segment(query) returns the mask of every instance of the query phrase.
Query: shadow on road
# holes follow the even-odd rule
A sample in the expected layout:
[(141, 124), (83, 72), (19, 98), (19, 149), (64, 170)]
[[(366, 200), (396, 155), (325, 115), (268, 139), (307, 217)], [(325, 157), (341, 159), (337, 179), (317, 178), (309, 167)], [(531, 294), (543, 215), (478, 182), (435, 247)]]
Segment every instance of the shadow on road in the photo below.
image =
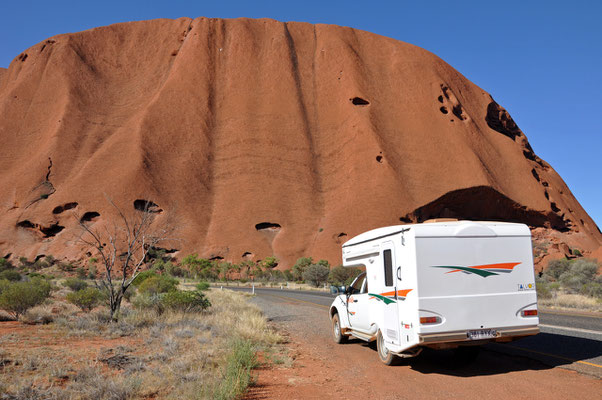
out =
[[(415, 371), (425, 374), (437, 374), (461, 377), (486, 376), (526, 370), (545, 370), (560, 366), (572, 364), (576, 361), (589, 360), (602, 356), (602, 342), (594, 340), (547, 333), (541, 333), (535, 336), (523, 339), (507, 344), (488, 344), (482, 347), (478, 356), (473, 360), (469, 360), (460, 356), (453, 350), (434, 350), (426, 348), (417, 358), (399, 359), (398, 366), (408, 366)], [(362, 344), (376, 351), (374, 355), (377, 358), (375, 342)], [(349, 342), (356, 344), (361, 341), (354, 340)]]

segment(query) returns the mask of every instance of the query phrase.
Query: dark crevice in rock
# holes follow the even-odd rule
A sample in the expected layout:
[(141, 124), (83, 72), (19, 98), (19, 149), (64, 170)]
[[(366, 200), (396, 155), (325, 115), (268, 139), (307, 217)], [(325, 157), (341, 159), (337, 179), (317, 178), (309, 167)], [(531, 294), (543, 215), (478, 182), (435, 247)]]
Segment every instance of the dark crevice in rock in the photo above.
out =
[(542, 180), (540, 178), (539, 175), (535, 169), (532, 169), (531, 172), (535, 179), (539, 182)]
[(37, 226), (38, 225), (31, 222), (28, 220), (22, 220), (24, 221), (19, 221), (16, 225), (17, 227), (26, 228), (30, 228), (35, 229)]
[(36, 262), (45, 257), (45, 254), (39, 254), (41, 255), (37, 255), (34, 260), (34, 262)]
[(440, 106), (440, 111), (444, 114), (448, 114), (448, 110), (447, 107), (443, 106), (441, 108)]
[(134, 208), (139, 211), (153, 213), (161, 213), (163, 210), (155, 203), (154, 202), (149, 200), (138, 199), (134, 201)]
[(255, 229), (259, 231), (262, 230), (277, 230), (281, 229), (281, 225), (280, 225), (276, 223), (267, 222), (263, 222), (255, 225)]
[(65, 205), (60, 205), (54, 208), (52, 211), (53, 214), (59, 214), (65, 211), (76, 208), (78, 205), (78, 203), (76, 202), (70, 202), (68, 203), (63, 204)]
[[(487, 113), (485, 119), (490, 128), (505, 135), (514, 140), (518, 136), (523, 134), (506, 110), (493, 100), (492, 99), (487, 108)], [(529, 158), (525, 152), (525, 157)]]
[(382, 155), (378, 155), (377, 157), (376, 155), (376, 160), (378, 163), (382, 163), (383, 161), (383, 157)]
[(349, 100), (354, 104), (352, 105), (361, 106), (365, 106), (370, 104), (369, 101), (359, 97), (355, 97)]
[(45, 235), (43, 236), (47, 238), (50, 237), (54, 237), (64, 229), (64, 226), (59, 225), (58, 223), (55, 223), (47, 227), (40, 227), (40, 231)]
[(400, 222), (409, 223), (413, 223), (413, 220), (407, 217), (401, 217), (399, 218)]
[(217, 255), (209, 257), (209, 260), (212, 261), (219, 261), (224, 260), (224, 257)]
[(84, 213), (82, 217), (80, 218), (80, 222), (90, 222), (94, 220), (100, 216), (100, 213), (94, 211), (91, 211)]
[(248, 252), (244, 252), (241, 257), (244, 258), (251, 258), (255, 255), (253, 253), (246, 251)]

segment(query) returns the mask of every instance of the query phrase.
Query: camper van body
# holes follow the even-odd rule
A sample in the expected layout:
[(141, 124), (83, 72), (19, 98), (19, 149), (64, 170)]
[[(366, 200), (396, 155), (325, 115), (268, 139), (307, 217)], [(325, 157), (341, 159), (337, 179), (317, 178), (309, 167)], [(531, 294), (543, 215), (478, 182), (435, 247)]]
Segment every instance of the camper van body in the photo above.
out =
[(342, 294), (335, 299), (330, 309), (330, 315), (343, 338), (350, 335), (368, 341), (378, 339), (392, 355), (413, 356), (424, 347), (444, 348), (479, 344), (489, 341), (508, 341), (538, 333), (537, 303), (530, 231), (525, 224), (490, 222), (456, 221), (385, 227), (360, 234), (342, 245), (343, 266), (365, 266), (365, 282), (361, 284), (362, 275)]

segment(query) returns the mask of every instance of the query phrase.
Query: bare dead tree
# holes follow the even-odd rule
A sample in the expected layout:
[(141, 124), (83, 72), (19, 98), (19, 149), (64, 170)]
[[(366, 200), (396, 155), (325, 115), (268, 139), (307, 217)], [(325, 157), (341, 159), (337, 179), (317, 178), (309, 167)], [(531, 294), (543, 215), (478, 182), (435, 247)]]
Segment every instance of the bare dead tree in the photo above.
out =
[(163, 242), (178, 240), (170, 236), (174, 233), (175, 228), (168, 222), (158, 227), (153, 223), (157, 214), (156, 205), (151, 202), (147, 202), (142, 209), (138, 209), (129, 217), (107, 196), (108, 201), (116, 211), (118, 216), (114, 222), (112, 228), (105, 226), (103, 230), (94, 228), (76, 215), (75, 216), (81, 229), (80, 241), (97, 252), (104, 268), (99, 281), (99, 286), (107, 291), (109, 296), (110, 315), (113, 322), (118, 320), (122, 300), (126, 292), (140, 272), (150, 250), (154, 248)]

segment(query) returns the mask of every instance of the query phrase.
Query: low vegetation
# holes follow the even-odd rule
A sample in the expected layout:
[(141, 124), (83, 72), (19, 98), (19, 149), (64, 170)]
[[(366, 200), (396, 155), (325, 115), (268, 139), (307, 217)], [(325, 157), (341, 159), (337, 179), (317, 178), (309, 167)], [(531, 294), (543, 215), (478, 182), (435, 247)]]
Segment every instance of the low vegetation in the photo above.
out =
[(562, 259), (550, 261), (549, 265), (537, 279), (536, 282), (539, 304), (544, 306), (574, 308), (589, 309), (598, 311), (602, 311), (602, 275), (597, 274), (600, 266), (596, 260), (579, 258), (574, 260)]

